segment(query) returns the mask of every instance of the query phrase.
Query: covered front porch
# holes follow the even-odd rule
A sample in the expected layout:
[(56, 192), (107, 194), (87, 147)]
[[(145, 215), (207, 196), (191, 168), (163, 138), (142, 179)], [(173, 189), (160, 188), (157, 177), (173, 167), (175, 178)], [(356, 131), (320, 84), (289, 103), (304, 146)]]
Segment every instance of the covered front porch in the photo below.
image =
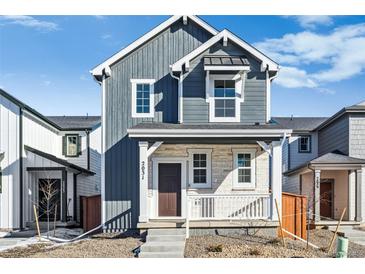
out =
[(80, 213), (77, 209), (77, 203), (79, 203), (79, 195), (77, 191), (78, 179), (78, 175), (92, 176), (94, 173), (88, 170), (52, 155), (25, 145), (24, 171), (23, 210), (23, 226), (30, 228), (35, 228), (35, 224), (34, 205), (36, 209), (41, 228), (46, 227), (48, 211), (52, 228), (54, 224), (58, 227), (76, 226), (80, 218)]
[(299, 187), (300, 193), (308, 196), (308, 208), (310, 217), (316, 225), (335, 225), (340, 218), (345, 208), (346, 209), (343, 218), (343, 223), (349, 225), (359, 224), (365, 221), (365, 193), (364, 184), (365, 160), (359, 159), (336, 153), (328, 153), (313, 160), (300, 167), (295, 170), (287, 172), (287, 174), (297, 172), (299, 176)]
[(282, 129), (275, 128), (269, 130), (260, 126), (240, 129), (234, 126), (212, 130), (212, 124), (209, 131), (201, 127), (193, 127), (189, 130), (178, 131), (179, 124), (175, 130), (168, 129), (163, 131), (140, 125), (129, 130), (129, 137), (139, 139), (140, 199), (139, 228), (166, 227), (182, 227), (186, 226), (206, 228), (211, 227), (246, 227), (271, 225), (276, 226), (278, 218), (275, 207), (275, 199), (278, 203), (279, 212), (281, 209), (281, 150), (282, 142), (288, 132)]

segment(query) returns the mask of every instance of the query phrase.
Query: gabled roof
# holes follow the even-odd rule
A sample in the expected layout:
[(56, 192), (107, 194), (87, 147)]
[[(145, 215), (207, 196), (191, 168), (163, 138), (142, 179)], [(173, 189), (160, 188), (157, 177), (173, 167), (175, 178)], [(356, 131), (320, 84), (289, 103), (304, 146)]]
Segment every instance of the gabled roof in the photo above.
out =
[(262, 62), (261, 69), (264, 70), (267, 68), (271, 71), (279, 71), (279, 65), (250, 44), (238, 37), (231, 32), (226, 29), (224, 29), (194, 50), (176, 62), (172, 66), (172, 71), (181, 71), (184, 63), (186, 67), (189, 67), (189, 62), (196, 57), (201, 54), (212, 46), (218, 42), (222, 40), (230, 41), (247, 51), (251, 54), (257, 59)]
[(176, 22), (181, 19), (185, 20), (189, 19), (193, 21), (202, 27), (213, 35), (215, 35), (219, 32), (197, 16), (191, 15), (187, 16), (177, 15), (171, 17), (138, 39), (109, 58), (91, 70), (91, 72), (94, 77), (102, 75), (104, 69), (107, 69), (113, 64), (135, 49), (154, 37), (155, 36)]
[(92, 129), (100, 125), (101, 121), (101, 117), (99, 116), (47, 116), (47, 118), (53, 122), (58, 125), (64, 130), (68, 130), (81, 129), (79, 128), (86, 129)]
[(365, 113), (365, 101), (361, 101), (363, 102), (346, 107), (343, 108), (325, 121), (316, 128), (315, 130), (319, 130), (325, 127), (338, 119), (347, 113)]
[(95, 175), (95, 173), (89, 170), (74, 164), (67, 161), (63, 159), (61, 159), (51, 154), (49, 154), (31, 147), (25, 145), (24, 148), (24, 149), (40, 156), (54, 162), (64, 166), (78, 171), (85, 174), (86, 175)]
[(306, 163), (295, 168), (287, 171), (283, 174), (286, 175), (290, 175), (307, 168), (311, 166), (332, 165), (333, 167), (347, 165), (365, 165), (365, 159), (356, 158), (345, 155), (339, 153), (331, 152), (332, 153), (327, 153), (312, 160), (307, 162)]
[(272, 120), (281, 125), (287, 128), (293, 129), (294, 132), (309, 132), (313, 130), (329, 118), (327, 117), (272, 117)]

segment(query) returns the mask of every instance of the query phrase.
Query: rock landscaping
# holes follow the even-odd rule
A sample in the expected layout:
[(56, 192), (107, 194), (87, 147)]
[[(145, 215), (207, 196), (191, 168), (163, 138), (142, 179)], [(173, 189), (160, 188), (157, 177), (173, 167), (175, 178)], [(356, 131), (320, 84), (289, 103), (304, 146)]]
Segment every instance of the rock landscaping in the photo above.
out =
[[(331, 239), (333, 232), (326, 230), (312, 230), (310, 233), (310, 242), (321, 248), (319, 249), (310, 248), (306, 249), (306, 244), (297, 240), (286, 239), (286, 249), (282, 244), (281, 239), (263, 235), (234, 235), (226, 236), (221, 235), (207, 236), (192, 236), (187, 240), (185, 250), (185, 257), (192, 258), (293, 258), (299, 258), (297, 257), (310, 258), (335, 257), (336, 246), (333, 247), (333, 251), (329, 255), (325, 250)], [(359, 258), (365, 258), (365, 246), (360, 245), (350, 242), (349, 247), (348, 257)]]
[(72, 243), (64, 244), (56, 244), (46, 243), (34, 244), (24, 247), (18, 247), (1, 252), (0, 253), (0, 257), (7, 258), (130, 258), (134, 257), (133, 250), (140, 246), (142, 242), (138, 235), (126, 235), (122, 236), (119, 234), (99, 234), (87, 239)]

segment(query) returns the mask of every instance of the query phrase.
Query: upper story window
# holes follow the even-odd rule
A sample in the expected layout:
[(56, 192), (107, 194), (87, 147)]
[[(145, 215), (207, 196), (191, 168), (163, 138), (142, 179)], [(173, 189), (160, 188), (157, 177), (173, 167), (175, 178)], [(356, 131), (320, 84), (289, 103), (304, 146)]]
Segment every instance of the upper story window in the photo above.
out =
[(76, 134), (68, 134), (64, 136), (63, 137), (63, 155), (67, 157), (77, 157), (82, 154), (81, 141), (81, 136), (80, 136)]
[(209, 104), (209, 122), (240, 122), (240, 104), (242, 101), (243, 96), (241, 96), (242, 82), (239, 76), (235, 75), (226, 75), (208, 74), (206, 83), (207, 89), (207, 101)]
[(131, 79), (132, 89), (132, 118), (154, 118), (154, 85), (155, 79)]
[(310, 153), (311, 151), (311, 137), (310, 135), (306, 135), (304, 136), (300, 136), (298, 140), (298, 149), (299, 153)]
[(211, 155), (212, 149), (189, 149), (189, 170), (190, 172), (189, 176), (190, 186), (194, 188), (211, 188)]
[(255, 188), (255, 150), (250, 149), (234, 150), (233, 155), (234, 166), (233, 177), (233, 188), (240, 189)]

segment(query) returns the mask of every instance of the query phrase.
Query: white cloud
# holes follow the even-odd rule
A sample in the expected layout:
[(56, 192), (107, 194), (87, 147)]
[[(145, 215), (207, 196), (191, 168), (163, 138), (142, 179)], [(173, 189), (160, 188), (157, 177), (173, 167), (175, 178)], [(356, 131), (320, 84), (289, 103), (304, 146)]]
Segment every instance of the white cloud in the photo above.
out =
[[(334, 82), (349, 79), (365, 71), (365, 23), (350, 25), (340, 27), (327, 34), (322, 34), (311, 31), (306, 31), (287, 34), (280, 38), (271, 39), (267, 39), (262, 42), (256, 43), (255, 46), (277, 61), (285, 68), (279, 74), (278, 81), (282, 86), (295, 85), (298, 87), (308, 87), (313, 84), (313, 88), (325, 83)], [(305, 73), (312, 84), (305, 82), (301, 85), (298, 84), (303, 80), (303, 73)], [(292, 77), (291, 84), (285, 84), (280, 78), (288, 80), (288, 74)], [(310, 72), (304, 70), (304, 66), (310, 68)], [(295, 71), (292, 67), (298, 67)], [(284, 67), (291, 67), (290, 70)]]
[(279, 76), (276, 80), (275, 83), (287, 88), (294, 88), (305, 87), (312, 88), (317, 87), (317, 85), (309, 76), (305, 70), (301, 70), (297, 68), (293, 67), (281, 67), (279, 74)]
[(47, 31), (54, 31), (59, 29), (59, 27), (56, 23), (48, 21), (39, 20), (31, 16), (0, 16), (0, 21), (2, 25), (9, 24), (20, 25), (26, 27), (34, 28), (38, 30)]
[(331, 25), (333, 24), (333, 20), (331, 16), (323, 15), (308, 15), (306, 16), (288, 16), (290, 17), (294, 17), (301, 27), (309, 29), (313, 29), (317, 27), (318, 25), (327, 26)]
[(112, 38), (112, 35), (111, 34), (104, 34), (100, 37), (104, 40)]
[(47, 80), (43, 81), (41, 84), (42, 86), (46, 86), (46, 87), (51, 85), (51, 81)]
[(94, 15), (95, 18), (101, 20), (107, 19), (106, 18), (106, 16), (100, 15)]
[(80, 80), (85, 81), (89, 79), (90, 78), (88, 78), (84, 75), (80, 75)]

